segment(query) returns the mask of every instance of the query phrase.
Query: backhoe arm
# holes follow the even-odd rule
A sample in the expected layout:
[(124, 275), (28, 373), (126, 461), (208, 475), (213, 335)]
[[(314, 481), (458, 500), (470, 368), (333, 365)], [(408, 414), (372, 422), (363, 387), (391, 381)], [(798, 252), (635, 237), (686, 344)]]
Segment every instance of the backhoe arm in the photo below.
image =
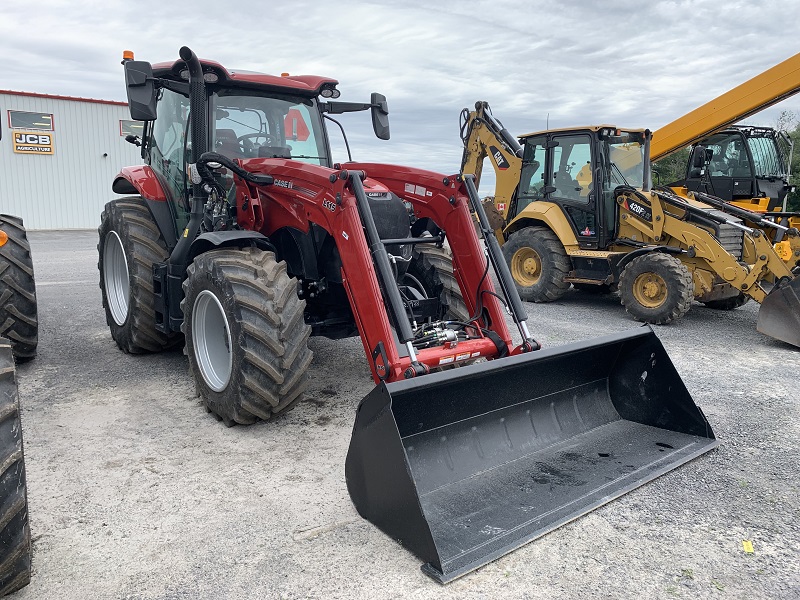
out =
[(505, 219), (509, 206), (520, 180), (523, 150), (517, 141), (490, 112), (490, 108), (487, 102), (479, 101), (475, 103), (475, 110), (470, 112), (466, 109), (462, 110), (461, 135), (464, 146), (461, 170), (462, 175), (474, 175), (476, 188), (480, 183), (483, 161), (489, 156), (496, 175), (496, 185), (494, 201), (495, 206)]

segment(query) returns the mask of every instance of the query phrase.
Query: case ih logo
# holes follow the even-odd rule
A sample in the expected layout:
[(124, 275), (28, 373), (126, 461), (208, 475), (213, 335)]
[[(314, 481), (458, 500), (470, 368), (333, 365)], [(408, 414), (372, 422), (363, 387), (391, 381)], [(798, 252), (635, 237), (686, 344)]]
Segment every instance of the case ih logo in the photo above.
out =
[(630, 212), (643, 219), (647, 221), (652, 221), (652, 214), (649, 208), (643, 205), (633, 201), (627, 200), (627, 206)]
[(51, 133), (46, 134), (21, 131), (15, 131), (13, 134), (13, 151), (16, 153), (39, 154), (53, 154), (53, 137)]
[(509, 168), (510, 164), (504, 157), (502, 153), (498, 148), (494, 146), (490, 146), (489, 149), (493, 159), (497, 165), (499, 170), (505, 170)]
[(274, 185), (278, 187), (280, 187), (288, 189), (292, 189), (293, 185), (291, 181), (275, 179), (274, 181)]

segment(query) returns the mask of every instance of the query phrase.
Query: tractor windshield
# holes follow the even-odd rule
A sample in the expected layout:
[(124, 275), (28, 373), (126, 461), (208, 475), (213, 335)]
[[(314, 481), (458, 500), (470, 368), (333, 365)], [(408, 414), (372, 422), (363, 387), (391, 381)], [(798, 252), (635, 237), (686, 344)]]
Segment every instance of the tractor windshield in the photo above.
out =
[(644, 135), (637, 132), (623, 132), (616, 135), (607, 137), (606, 141), (611, 168), (610, 178), (613, 186), (620, 185), (627, 185), (637, 188), (643, 188), (644, 170)]
[(267, 96), (262, 90), (223, 89), (213, 93), (211, 100), (211, 112), (214, 124), (212, 135), (213, 150), (231, 158), (289, 158), (313, 164), (328, 166), (329, 160), (319, 111), (315, 99), (303, 97), (276, 95)]

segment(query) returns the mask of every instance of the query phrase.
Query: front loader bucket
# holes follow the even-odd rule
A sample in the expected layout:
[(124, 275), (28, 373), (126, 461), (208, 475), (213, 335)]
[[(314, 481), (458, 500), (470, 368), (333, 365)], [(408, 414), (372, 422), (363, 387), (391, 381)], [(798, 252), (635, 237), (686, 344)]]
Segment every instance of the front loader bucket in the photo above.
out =
[(379, 384), (359, 405), (346, 463), (347, 490), (359, 513), (424, 560), (423, 571), (441, 583), (453, 580), (683, 464), (718, 445), (710, 426), (692, 399), (658, 338), (649, 327), (556, 348), (529, 353), (389, 384)]
[(800, 348), (800, 277), (795, 277), (792, 281), (774, 289), (768, 294), (762, 303), (759, 311), (757, 323), (757, 331)]

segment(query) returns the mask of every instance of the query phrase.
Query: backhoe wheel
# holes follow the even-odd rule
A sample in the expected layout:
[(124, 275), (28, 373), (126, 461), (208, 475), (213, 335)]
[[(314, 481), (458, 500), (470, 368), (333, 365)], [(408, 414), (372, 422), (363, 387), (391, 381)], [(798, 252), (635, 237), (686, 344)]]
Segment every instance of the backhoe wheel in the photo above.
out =
[(186, 341), (185, 351), (199, 392), (207, 408), (228, 425), (250, 424), (288, 410), (300, 400), (307, 385), (307, 370), (312, 360), (312, 353), (307, 344), (311, 329), (304, 321), (305, 302), (297, 297), (297, 282), (287, 274), (285, 262), (278, 262), (272, 252), (249, 248), (214, 250), (198, 256), (188, 268), (188, 275), (183, 284), (185, 298), (182, 303), (184, 318), (182, 328)]
[(35, 357), (38, 343), (38, 317), (33, 265), (30, 247), (21, 218), (8, 215), (0, 215), (0, 300), (0, 335), (10, 340), (14, 356), (18, 361), (26, 361)]
[(126, 353), (159, 352), (181, 343), (182, 335), (175, 333), (167, 335), (156, 329), (153, 288), (153, 264), (166, 261), (169, 255), (166, 244), (144, 200), (139, 197), (129, 197), (109, 202), (105, 207), (101, 217), (98, 248), (99, 256), (100, 285), (107, 323), (118, 346)]
[(560, 298), (571, 285), (563, 280), (571, 270), (571, 263), (562, 244), (556, 235), (549, 228), (540, 226), (525, 227), (512, 234), (502, 249), (521, 298), (533, 302), (551, 302)]
[(748, 302), (750, 298), (741, 292), (737, 295), (726, 299), (704, 302), (705, 306), (712, 309), (727, 311), (733, 310), (742, 306)]
[(22, 588), (30, 582), (31, 570), (31, 538), (28, 515), (26, 480), (20, 410), (15, 377), (15, 367), (12, 351), (13, 345), (6, 338), (0, 338), (0, 464), (2, 468), (0, 475), (0, 596), (4, 596)]
[(691, 274), (682, 262), (675, 257), (659, 252), (652, 252), (633, 259), (624, 269), (620, 277), (619, 285), (622, 303), (628, 312), (637, 320), (653, 324), (665, 324), (681, 317), (688, 312), (694, 297), (694, 286)]
[(442, 306), (439, 318), (445, 320), (468, 321), (470, 316), (453, 271), (451, 250), (445, 247), (440, 248), (433, 246), (419, 246), (413, 253), (412, 258), (407, 271), (400, 283), (419, 288), (421, 283), (427, 297), (436, 297), (440, 299)]

